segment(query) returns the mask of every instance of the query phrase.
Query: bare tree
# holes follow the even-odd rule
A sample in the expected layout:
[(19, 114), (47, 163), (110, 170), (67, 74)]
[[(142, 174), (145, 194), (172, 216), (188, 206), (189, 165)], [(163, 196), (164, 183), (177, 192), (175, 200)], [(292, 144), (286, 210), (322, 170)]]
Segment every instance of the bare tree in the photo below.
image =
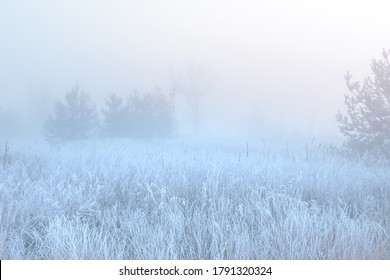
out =
[(212, 87), (213, 79), (211, 71), (205, 67), (201, 65), (191, 63), (181, 75), (177, 73), (173, 73), (173, 78), (174, 90), (180, 95), (184, 96), (190, 109), (192, 113), (194, 128), (196, 133), (198, 133), (200, 128), (201, 110), (202, 105), (202, 101), (204, 98), (210, 91)]
[(372, 59), (371, 68), (374, 76), (364, 78), (362, 85), (358, 82), (351, 82), (351, 76), (348, 72), (345, 77), (347, 85), (351, 95), (345, 95), (345, 103), (347, 107), (347, 116), (339, 112), (336, 116), (340, 130), (347, 139), (346, 146), (351, 149), (360, 153), (369, 153), (384, 156), (390, 159), (390, 65), (389, 60), (390, 50), (382, 50), (383, 60)]

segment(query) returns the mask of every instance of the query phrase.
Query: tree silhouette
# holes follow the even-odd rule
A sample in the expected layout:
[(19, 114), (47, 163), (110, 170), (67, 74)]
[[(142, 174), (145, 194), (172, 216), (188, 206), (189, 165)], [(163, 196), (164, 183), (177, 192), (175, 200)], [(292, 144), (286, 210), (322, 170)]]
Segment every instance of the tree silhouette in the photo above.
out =
[(154, 106), (154, 100), (152, 94), (144, 94), (142, 95), (136, 92), (132, 94), (128, 95), (127, 99), (128, 121), (130, 127), (129, 134), (132, 137), (150, 137), (155, 136), (155, 130), (154, 123), (155, 125)]
[(174, 134), (175, 126), (175, 119), (174, 112), (175, 114), (174, 97), (174, 91), (168, 97), (160, 93), (156, 93), (154, 100), (154, 108), (155, 112), (154, 113), (156, 122), (155, 127), (155, 132), (157, 136), (164, 137), (169, 137)]
[(106, 100), (106, 108), (102, 110), (103, 116), (103, 135), (107, 137), (132, 137), (136, 138), (161, 137), (169, 137), (173, 135), (174, 131), (174, 102), (172, 94), (169, 98), (158, 90), (154, 93), (140, 94), (135, 91), (131, 94), (127, 95), (126, 102), (120, 97), (115, 94), (111, 94)]
[(104, 118), (103, 121), (103, 136), (110, 137), (123, 137), (127, 136), (128, 132), (128, 120), (126, 108), (123, 99), (116, 94), (112, 93), (107, 97), (105, 102), (106, 108), (101, 110)]
[(48, 141), (53, 142), (71, 140), (80, 140), (90, 138), (96, 134), (99, 123), (95, 104), (90, 99), (89, 95), (82, 91), (80, 85), (75, 85), (71, 90), (65, 94), (65, 102), (59, 101), (55, 101), (54, 116), (50, 116), (45, 123), (45, 136)]
[(173, 81), (174, 87), (178, 94), (184, 96), (190, 109), (192, 113), (194, 127), (195, 133), (198, 133), (200, 129), (202, 101), (205, 97), (210, 92), (212, 85), (213, 80), (211, 71), (205, 67), (201, 65), (195, 64), (190, 64), (186, 69), (183, 75), (177, 75), (180, 73), (173, 73)]
[(345, 75), (347, 86), (351, 95), (345, 95), (345, 103), (347, 107), (347, 116), (339, 112), (336, 116), (340, 130), (343, 135), (347, 137), (346, 146), (352, 150), (356, 151), (360, 154), (367, 153), (383, 156), (390, 158), (390, 67), (389, 58), (390, 50), (382, 50), (383, 60), (372, 59), (371, 67), (374, 77), (366, 77), (362, 83), (351, 81), (351, 76), (349, 72)]

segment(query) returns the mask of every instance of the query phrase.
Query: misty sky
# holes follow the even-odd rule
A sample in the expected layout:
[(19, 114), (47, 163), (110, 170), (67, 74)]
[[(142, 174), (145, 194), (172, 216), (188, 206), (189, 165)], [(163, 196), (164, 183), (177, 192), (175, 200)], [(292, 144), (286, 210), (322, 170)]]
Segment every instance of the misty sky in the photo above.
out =
[[(101, 106), (105, 96), (112, 92), (124, 95), (136, 89), (141, 92), (148, 92), (159, 86), (166, 93), (173, 87), (172, 72), (183, 73), (189, 64), (201, 65), (213, 74), (213, 88), (204, 100), (203, 117), (203, 132), (212, 135), (237, 135), (293, 137), (298, 136), (311, 137), (315, 135), (329, 137), (339, 134), (334, 115), (340, 109), (344, 110), (343, 95), (348, 93), (343, 77), (347, 70), (351, 71), (354, 78), (360, 80), (371, 73), (369, 65), (372, 58), (380, 58), (381, 48), (390, 48), (390, 39), (388, 29), (390, 25), (389, 6), (385, 1), (308, 1), (192, 0), (152, 0), (126, 1), (122, 0), (56, 1), (0, 0), (0, 105), (3, 111), (16, 113), (22, 130), (37, 131), (52, 107), (52, 98), (63, 96), (77, 81)], [(183, 100), (178, 99), (178, 114), (182, 131), (186, 131), (189, 117)]]

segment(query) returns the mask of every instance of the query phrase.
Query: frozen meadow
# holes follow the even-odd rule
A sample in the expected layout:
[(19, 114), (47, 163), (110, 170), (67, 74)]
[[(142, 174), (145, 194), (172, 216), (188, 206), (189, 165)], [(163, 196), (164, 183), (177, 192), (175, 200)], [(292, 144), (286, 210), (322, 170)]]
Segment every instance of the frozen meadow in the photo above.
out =
[(271, 148), (261, 142), (237, 143), (225, 143), (221, 141), (198, 143), (186, 140), (161, 140), (137, 141), (117, 139), (70, 143), (52, 146), (36, 142), (18, 144), (10, 142), (6, 151), (4, 141), (0, 142), (0, 259), (386, 259), (390, 259), (390, 177), (389, 166), (364, 160), (352, 160), (332, 152), (324, 145), (311, 144), (294, 151), (288, 148)]

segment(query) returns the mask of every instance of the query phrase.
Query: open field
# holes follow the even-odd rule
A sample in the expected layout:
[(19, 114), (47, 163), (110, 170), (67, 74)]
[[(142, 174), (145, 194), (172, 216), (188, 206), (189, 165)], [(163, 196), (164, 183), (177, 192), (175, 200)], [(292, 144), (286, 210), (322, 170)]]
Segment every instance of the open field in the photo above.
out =
[(260, 143), (239, 144), (223, 144), (218, 141), (200, 144), (178, 140), (156, 141), (101, 140), (52, 146), (36, 143), (20, 145), (10, 144), (9, 152), (4, 152), (4, 142), (0, 143), (1, 152), (0, 181), (0, 259), (390, 259), (390, 174), (388, 166), (349, 159), (328, 152), (325, 146), (310, 145), (306, 150), (272, 149)]

